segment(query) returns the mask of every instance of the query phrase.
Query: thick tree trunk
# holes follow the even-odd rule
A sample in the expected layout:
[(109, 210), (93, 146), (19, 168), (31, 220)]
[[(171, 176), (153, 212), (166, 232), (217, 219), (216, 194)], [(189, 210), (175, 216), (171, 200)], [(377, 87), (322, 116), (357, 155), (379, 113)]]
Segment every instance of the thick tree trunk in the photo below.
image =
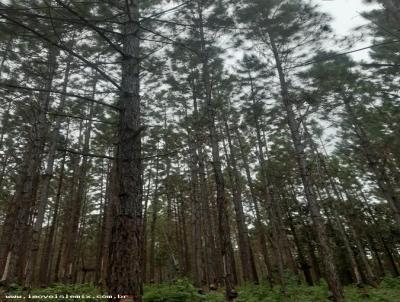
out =
[[(141, 147), (140, 106), (140, 83), (139, 70), (140, 43), (139, 36), (140, 32), (139, 21), (140, 17), (139, 8), (140, 0), (130, 0), (124, 2), (125, 8), (125, 19), (122, 23), (123, 56), (122, 61), (122, 77), (119, 106), (120, 110), (117, 148), (116, 157), (116, 175), (118, 186), (118, 191), (111, 237), (108, 279), (107, 283), (110, 294), (115, 296), (119, 294), (130, 296), (133, 301), (142, 302), (142, 238), (142, 170)], [(109, 301), (120, 301), (120, 298), (113, 298)]]

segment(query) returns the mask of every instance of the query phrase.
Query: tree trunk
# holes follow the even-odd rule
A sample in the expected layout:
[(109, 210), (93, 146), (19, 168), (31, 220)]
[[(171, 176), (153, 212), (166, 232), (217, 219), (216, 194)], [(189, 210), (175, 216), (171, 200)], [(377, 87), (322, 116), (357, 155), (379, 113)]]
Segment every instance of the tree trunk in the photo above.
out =
[(192, 227), (192, 252), (191, 250), (193, 276), (194, 284), (198, 287), (202, 285), (203, 278), (202, 271), (203, 266), (202, 259), (204, 258), (202, 255), (203, 246), (202, 233), (203, 232), (202, 227), (202, 204), (199, 198), (200, 194), (199, 192), (200, 188), (199, 187), (198, 156), (195, 145), (194, 140), (190, 132), (188, 134), (189, 138), (189, 142), (188, 144), (191, 151), (191, 160), (190, 164), (191, 176), (191, 205)]
[[(346, 233), (342, 220), (337, 211), (337, 210), (333, 204), (333, 202), (330, 202), (330, 206), (334, 221), (333, 223), (337, 230), (340, 238), (344, 244), (350, 264), (352, 273), (354, 279), (354, 283), (360, 286), (364, 283), (363, 282), (359, 267), (352, 247), (350, 243), (348, 235)], [(332, 198), (328, 191), (328, 198), (332, 199)]]
[(66, 152), (64, 152), (62, 160), (60, 167), (60, 172), (58, 181), (56, 197), (55, 199), (52, 220), (48, 237), (45, 246), (40, 268), (39, 279), (40, 286), (47, 286), (51, 280), (52, 268), (52, 264), (54, 256), (54, 250), (56, 230), (58, 224), (59, 216), (59, 211), (61, 200), (61, 196), (65, 172), (65, 168)]
[(149, 166), (148, 171), (149, 169), (148, 175), (149, 173), (147, 185), (146, 194), (144, 198), (143, 219), (143, 234), (142, 232), (143, 240), (142, 250), (143, 274), (143, 282), (146, 283), (150, 280), (148, 280), (147, 267), (147, 243), (147, 231), (148, 217), (147, 219), (148, 213), (148, 205), (150, 198), (150, 193), (152, 181), (152, 175), (151, 171), (153, 163), (152, 162)]
[(255, 213), (256, 221), (257, 234), (259, 238), (259, 242), (261, 251), (267, 270), (267, 277), (271, 287), (273, 286), (272, 273), (273, 271), (269, 253), (267, 249), (267, 242), (265, 234), (267, 231), (265, 226), (262, 221), (258, 200), (257, 200), (253, 182), (251, 175), (250, 168), (244, 149), (244, 145), (242, 137), (237, 127), (236, 126), (235, 130), (238, 141), (240, 146), (241, 158), (245, 169), (247, 181), (250, 191), (252, 201)]
[(216, 238), (214, 230), (214, 224), (212, 218), (212, 207), (209, 199), (211, 195), (207, 185), (206, 164), (206, 155), (204, 150), (203, 143), (205, 140), (203, 129), (202, 121), (199, 113), (196, 87), (194, 82), (192, 83), (193, 105), (193, 117), (194, 137), (193, 141), (195, 145), (195, 150), (193, 154), (196, 156), (196, 168), (199, 180), (199, 184), (198, 199), (201, 205), (201, 213), (203, 214), (202, 221), (202, 228), (204, 231), (205, 261), (205, 271), (207, 272), (206, 281), (207, 284), (218, 284), (218, 272), (222, 271), (222, 265), (217, 251), (216, 242)]
[[(29, 219), (32, 209), (36, 201), (37, 187), (39, 175), (39, 170), (48, 128), (46, 118), (46, 113), (49, 107), (50, 101), (50, 92), (43, 92), (39, 94), (39, 105), (37, 109), (37, 115), (32, 129), (31, 140), (26, 147), (23, 164), (19, 178), (16, 191), (5, 222), (1, 239), (2, 244), (0, 248), (0, 274), (2, 283), (9, 284), (16, 281), (17, 270), (17, 266), (23, 264), (21, 256), (24, 236), (29, 229)], [(56, 67), (58, 51), (54, 47), (50, 47), (48, 52), (46, 78), (45, 76), (44, 90), (48, 91), (51, 90)], [(7, 259), (7, 265), (5, 265), (5, 259)]]
[(228, 172), (230, 176), (234, 207), (236, 216), (236, 221), (238, 233), (238, 240), (240, 256), (244, 281), (246, 282), (250, 281), (254, 283), (258, 283), (258, 278), (252, 249), (245, 218), (242, 202), (242, 193), (239, 173), (237, 164), (236, 153), (233, 144), (229, 126), (226, 120), (224, 120), (225, 132), (228, 143), (229, 153), (225, 150), (228, 163)]
[[(154, 182), (155, 188), (153, 193), (152, 210), (152, 215), (150, 227), (150, 238), (149, 261), (149, 279), (151, 283), (155, 283), (155, 251), (156, 233), (156, 229), (157, 217), (159, 209), (159, 191), (158, 193), (159, 185), (159, 161), (158, 152), (156, 151), (157, 156), (156, 163), (156, 173)], [(158, 150), (158, 148), (155, 149)]]
[(228, 211), (228, 201), (225, 195), (225, 181), (223, 176), (220, 156), (219, 151), (219, 144), (216, 127), (216, 121), (215, 102), (212, 96), (212, 88), (210, 76), (208, 57), (205, 40), (203, 14), (203, 8), (200, 2), (198, 2), (197, 6), (200, 40), (200, 56), (202, 72), (202, 78), (204, 86), (204, 91), (206, 103), (207, 123), (212, 152), (212, 163), (216, 188), (217, 194), (216, 199), (218, 218), (218, 229), (220, 245), (220, 249), (224, 271), (223, 272), (223, 279), (225, 284), (226, 298), (231, 301), (234, 290), (235, 280), (234, 271), (235, 263), (230, 235), (231, 234), (230, 229)]
[(253, 117), (255, 122), (255, 126), (257, 142), (257, 152), (260, 168), (261, 166), (261, 175), (263, 195), (264, 198), (268, 216), (271, 224), (273, 241), (272, 242), (274, 259), (275, 259), (278, 273), (278, 282), (282, 287), (282, 291), (285, 293), (286, 289), (284, 271), (284, 259), (283, 254), (284, 250), (283, 243), (283, 237), (281, 223), (281, 215), (277, 199), (271, 183), (270, 174), (266, 165), (266, 160), (264, 155), (263, 144), (264, 146), (263, 140), (262, 131), (255, 105), (256, 106), (254, 86), (252, 77), (249, 74), (251, 98), (253, 106)]
[[(77, 248), (79, 240), (79, 227), (81, 218), (84, 213), (83, 208), (83, 204), (86, 197), (87, 175), (89, 168), (89, 156), (83, 155), (78, 177), (78, 186), (77, 191), (72, 203), (72, 212), (70, 218), (70, 222), (65, 249), (63, 267), (63, 277), (64, 282), (72, 282), (73, 276), (73, 272), (76, 268), (73, 263), (77, 258)], [(87, 154), (89, 153), (92, 130), (92, 118), (94, 114), (94, 104), (93, 102), (89, 104), (89, 116), (84, 133), (84, 141), (82, 150), (82, 154)], [(92, 86), (92, 93), (91, 98), (94, 99), (96, 92), (96, 87), (98, 79), (96, 75), (94, 75)]]
[[(108, 162), (106, 170), (106, 181), (105, 179), (106, 184), (104, 196), (104, 201), (103, 210), (100, 217), (101, 219), (99, 230), (98, 251), (96, 263), (95, 279), (95, 283), (103, 288), (106, 288), (106, 277), (108, 265), (107, 263), (108, 257), (108, 245), (110, 240), (111, 230), (112, 204), (112, 200), (113, 192), (112, 194), (113, 181), (115, 166), (110, 162)], [(103, 184), (103, 178), (102, 181)]]
[(286, 81), (278, 49), (273, 39), (271, 34), (269, 34), (270, 41), (277, 68), (280, 81), (282, 101), (287, 115), (287, 122), (289, 126), (295, 151), (295, 154), (300, 174), (303, 184), (305, 196), (307, 200), (317, 237), (318, 241), (318, 246), (324, 269), (328, 285), (336, 302), (340, 302), (344, 301), (343, 289), (337, 272), (325, 227), (324, 220), (321, 214), (320, 207), (313, 188), (313, 181), (309, 166), (306, 157), (305, 150), (299, 130), (299, 126), (291, 103), (288, 89), (288, 85)]
[(14, 36), (10, 36), (7, 41), (6, 43), (5, 50), (4, 50), (0, 65), (0, 79), (2, 78), (2, 74), (4, 67), (6, 61), (10, 51), (12, 48), (13, 44)]
[[(389, 262), (392, 270), (392, 274), (395, 278), (396, 277), (400, 276), (400, 273), (395, 260), (391, 251), (385, 239), (382, 237), (380, 232), (374, 230), (376, 229), (372, 228), (374, 231), (373, 233), (374, 237), (378, 239), (382, 244), (382, 246)], [(368, 213), (374, 225), (378, 226), (382, 224), (383, 224), (387, 223), (380, 220), (382, 219), (377, 218), (373, 212), (371, 206), (366, 199), (366, 198), (362, 191), (361, 192), (365, 202), (364, 203), (366, 207)]]
[[(305, 134), (309, 140), (309, 144), (313, 152), (313, 154), (317, 159), (319, 164), (317, 172), (321, 181), (320, 187), (324, 187), (329, 201), (329, 208), (332, 214), (333, 218), (333, 226), (338, 232), (340, 239), (344, 244), (345, 250), (346, 250), (350, 265), (354, 283), (360, 286), (363, 284), (363, 280), (361, 274), (353, 249), (350, 243), (349, 237), (345, 229), (343, 220), (339, 214), (334, 198), (331, 194), (329, 189), (323, 181), (324, 179), (324, 174), (328, 179), (331, 189), (336, 197), (337, 200), (343, 204), (344, 200), (337, 187), (326, 164), (324, 159), (320, 153), (317, 146), (307, 128), (307, 126), (303, 121), (303, 127)], [(322, 167), (322, 171), (319, 170), (320, 165)], [(327, 209), (324, 211), (328, 212), (329, 210)]]
[(353, 223), (350, 218), (348, 221), (350, 226), (350, 229), (352, 236), (357, 248), (359, 257), (361, 261), (362, 266), (367, 284), (368, 284), (376, 288), (378, 287), (378, 285), (376, 281), (377, 279), (372, 269), (368, 259), (365, 253), (365, 251), (360, 239), (361, 237), (357, 227), (355, 223)]
[[(57, 148), (58, 141), (57, 140), (61, 124), (61, 119), (57, 118), (56, 124), (49, 138), (50, 144), (48, 154), (47, 165), (45, 173), (42, 177), (40, 195), (36, 218), (31, 235), (31, 245), (27, 260), (27, 263), (25, 271), (25, 279), (24, 288), (31, 288), (34, 275), (34, 271), (36, 267), (36, 262), (37, 262), (40, 240), (42, 225), (44, 221), (46, 209), (48, 202), (50, 186), (50, 182), (53, 176), (54, 164)], [(63, 92), (58, 109), (59, 112), (63, 112), (66, 97), (65, 94), (67, 90), (69, 80), (70, 68), (72, 57), (69, 55), (66, 67), (62, 91)]]
[[(75, 154), (70, 154), (70, 165), (72, 168), (72, 175), (68, 178), (69, 188), (67, 197), (62, 210), (62, 223), (61, 238), (59, 244), (57, 257), (56, 261), (54, 277), (57, 282), (61, 281), (65, 275), (63, 263), (64, 256), (66, 252), (67, 248), (71, 225), (71, 216), (73, 212), (73, 207), (77, 189), (78, 185), (78, 180), (80, 171), (79, 160), (79, 155)], [(79, 128), (78, 145), (80, 146), (82, 141), (83, 133), (83, 123), (81, 120)]]
[(311, 266), (309, 265), (305, 255), (306, 254), (304, 250), (302, 242), (301, 242), (297, 231), (294, 223), (292, 214), (290, 210), (288, 210), (287, 213), (289, 226), (290, 228), (297, 248), (299, 261), (301, 270), (303, 271), (304, 275), (306, 281), (309, 286), (313, 286), (314, 284), (311, 272)]
[[(140, 111), (140, 83), (139, 70), (140, 43), (139, 36), (140, 31), (139, 22), (139, 0), (125, 1), (125, 19), (122, 23), (123, 56), (122, 61), (122, 77), (119, 106), (120, 110), (117, 148), (116, 157), (116, 175), (118, 186), (118, 191), (115, 210), (110, 247), (110, 254), (108, 278), (108, 283), (109, 294), (116, 296), (120, 294), (130, 296), (133, 301), (142, 302), (142, 237), (142, 175), (141, 142)], [(109, 301), (120, 301), (120, 298), (113, 298)]]

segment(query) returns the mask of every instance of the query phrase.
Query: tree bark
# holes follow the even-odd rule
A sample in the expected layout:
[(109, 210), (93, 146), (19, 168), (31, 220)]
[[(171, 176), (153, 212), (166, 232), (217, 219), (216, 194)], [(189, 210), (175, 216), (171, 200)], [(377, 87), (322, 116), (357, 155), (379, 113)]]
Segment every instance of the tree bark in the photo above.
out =
[[(119, 103), (120, 113), (119, 118), (118, 139), (116, 157), (116, 175), (118, 186), (118, 191), (112, 230), (108, 278), (108, 288), (110, 294), (116, 296), (120, 294), (130, 296), (131, 300), (138, 302), (142, 302), (142, 243), (142, 170), (141, 147), (140, 106), (140, 79), (139, 74), (140, 70), (139, 61), (140, 51), (139, 0), (124, 1), (125, 9), (125, 18), (122, 23), (122, 34), (123, 48), (121, 89)], [(120, 298), (113, 298), (109, 301), (120, 301)]]

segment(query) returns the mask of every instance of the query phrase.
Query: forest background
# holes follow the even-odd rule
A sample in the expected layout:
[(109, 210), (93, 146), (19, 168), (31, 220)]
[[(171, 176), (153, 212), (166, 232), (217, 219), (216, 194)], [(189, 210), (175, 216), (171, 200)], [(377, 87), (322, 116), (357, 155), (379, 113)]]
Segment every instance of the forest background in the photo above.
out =
[[(80, 284), (91, 283), (90, 291), (102, 291), (113, 296), (109, 301), (120, 301), (117, 295), (128, 295), (135, 301), (159, 301), (142, 293), (146, 283), (148, 293), (158, 292), (163, 300), (170, 283), (176, 281), (177, 291), (186, 292), (184, 299), (219, 299), (218, 290), (224, 290), (224, 299), (289, 299), (298, 295), (293, 289), (316, 290), (315, 294), (339, 302), (344, 301), (346, 295), (396, 295), (399, 285), (400, 161), (399, 120), (400, 4), (394, 0), (358, 2), (359, 11), (345, 10), (352, 16), (350, 24), (336, 23), (325, 10), (335, 11), (339, 4), (302, 0), (277, 0), (107, 1), (16, 0), (0, 2), (0, 115), (0, 285), (5, 291), (29, 291), (61, 284), (62, 290), (78, 291)], [(363, 291), (346, 292), (344, 285)]]

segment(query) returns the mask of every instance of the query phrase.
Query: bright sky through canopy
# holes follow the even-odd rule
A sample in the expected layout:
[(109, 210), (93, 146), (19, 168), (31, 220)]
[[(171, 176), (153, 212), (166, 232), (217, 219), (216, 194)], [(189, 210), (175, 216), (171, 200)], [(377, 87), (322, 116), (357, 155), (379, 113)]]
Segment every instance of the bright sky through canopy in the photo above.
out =
[[(379, 5), (373, 4), (367, 4), (362, 1), (364, 0), (319, 0), (315, 2), (320, 5), (322, 11), (324, 11), (331, 15), (333, 18), (332, 26), (335, 33), (340, 37), (348, 36), (352, 34), (354, 28), (358, 26), (363, 25), (369, 22), (359, 14), (379, 7)], [(368, 50), (366, 50), (353, 54), (354, 58), (360, 59), (364, 59), (368, 57)], [(368, 46), (370, 43), (368, 41), (361, 43), (357, 44), (356, 47), (361, 47)]]

